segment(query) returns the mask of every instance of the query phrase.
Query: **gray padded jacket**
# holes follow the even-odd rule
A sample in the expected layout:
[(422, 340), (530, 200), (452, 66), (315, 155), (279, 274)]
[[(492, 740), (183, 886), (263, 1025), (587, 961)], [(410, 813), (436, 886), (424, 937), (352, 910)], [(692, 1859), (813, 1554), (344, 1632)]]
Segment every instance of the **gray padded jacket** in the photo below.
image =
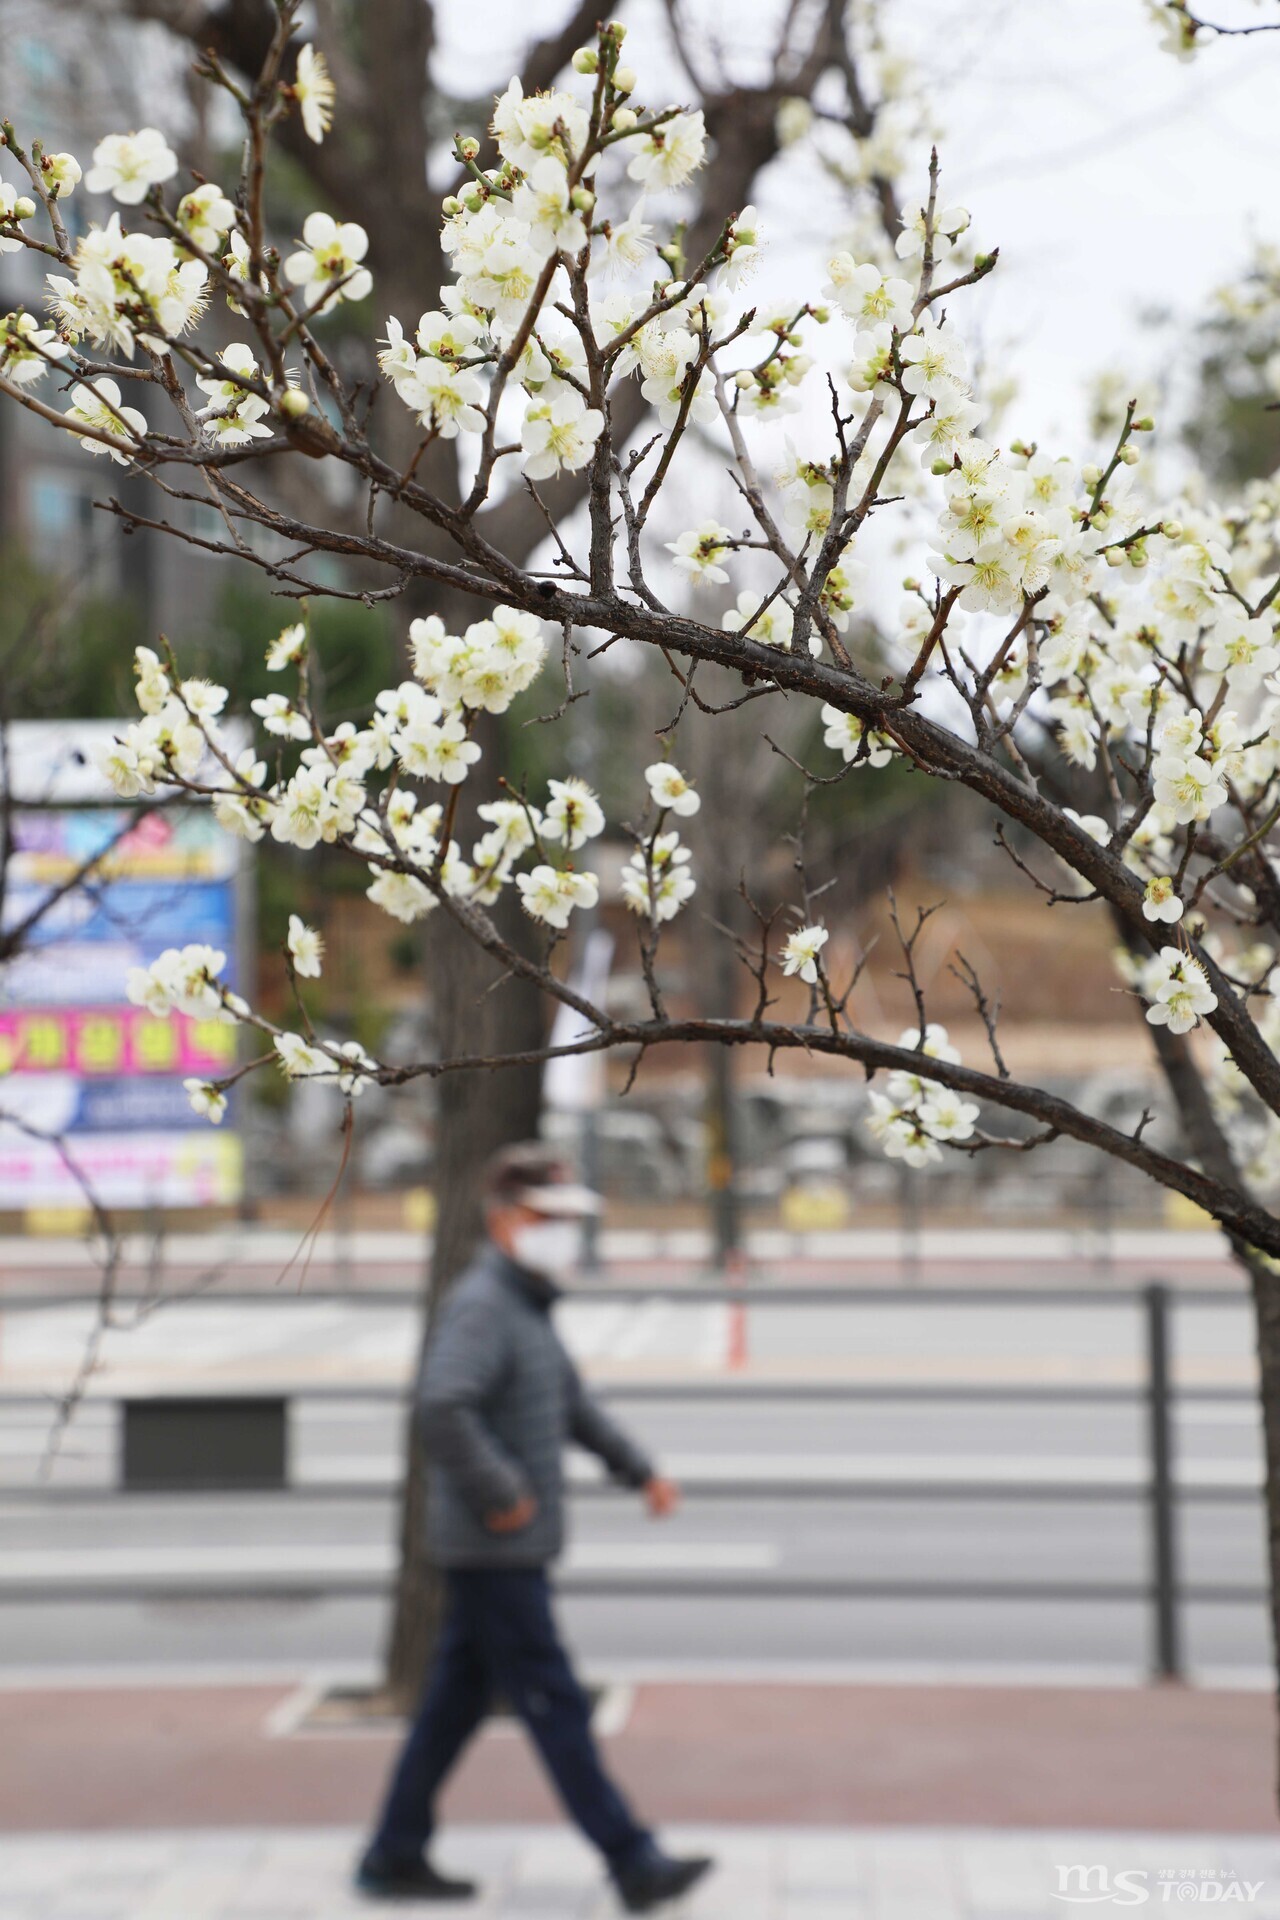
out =
[[(563, 1448), (571, 1441), (600, 1457), (614, 1478), (637, 1488), (655, 1471), (646, 1456), (609, 1418), (584, 1387), (552, 1323), (551, 1308), (559, 1294), (552, 1282), (518, 1265), (489, 1242), (444, 1296), (427, 1350), (420, 1388), (419, 1412), (429, 1463), (427, 1499), (428, 1538), (435, 1563), (445, 1567), (527, 1567), (544, 1565), (560, 1553), (564, 1538)], [(537, 1500), (536, 1518), (516, 1532), (496, 1534), (485, 1528), (484, 1516), (510, 1508), (527, 1494)]]

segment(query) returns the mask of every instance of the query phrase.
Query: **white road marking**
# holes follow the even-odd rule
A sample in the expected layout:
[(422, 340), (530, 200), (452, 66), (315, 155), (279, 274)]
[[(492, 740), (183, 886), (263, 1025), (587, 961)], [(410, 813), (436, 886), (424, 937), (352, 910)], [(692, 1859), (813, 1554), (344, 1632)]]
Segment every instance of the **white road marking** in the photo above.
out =
[[(394, 1573), (399, 1555), (391, 1542), (352, 1545), (332, 1544), (143, 1545), (72, 1548), (7, 1549), (0, 1564), (0, 1588), (37, 1583), (54, 1587), (88, 1581), (127, 1585), (135, 1581), (202, 1580), (215, 1593), (221, 1584), (249, 1580), (287, 1582), (349, 1576), (388, 1577)], [(767, 1571), (778, 1564), (778, 1548), (770, 1542), (714, 1543), (645, 1542), (581, 1543), (570, 1548), (563, 1563), (572, 1570), (602, 1573)]]
[[(1149, 1461), (1141, 1457), (995, 1455), (780, 1453), (776, 1451), (765, 1454), (664, 1454), (664, 1467), (676, 1479), (835, 1482), (853, 1481), (942, 1482), (986, 1481), (1012, 1486), (1040, 1487), (1058, 1482), (1145, 1486), (1150, 1473)], [(1178, 1484), (1261, 1487), (1260, 1468), (1257, 1460), (1213, 1459), (1182, 1461)]]

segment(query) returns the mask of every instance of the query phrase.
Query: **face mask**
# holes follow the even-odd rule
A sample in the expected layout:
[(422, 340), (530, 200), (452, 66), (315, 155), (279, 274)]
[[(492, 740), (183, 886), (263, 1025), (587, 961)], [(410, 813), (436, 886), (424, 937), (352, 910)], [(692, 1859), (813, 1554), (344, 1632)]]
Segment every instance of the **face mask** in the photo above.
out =
[(570, 1272), (579, 1265), (581, 1254), (581, 1229), (579, 1223), (569, 1220), (547, 1219), (520, 1226), (512, 1236), (512, 1251), (517, 1263), (548, 1278), (557, 1278)]

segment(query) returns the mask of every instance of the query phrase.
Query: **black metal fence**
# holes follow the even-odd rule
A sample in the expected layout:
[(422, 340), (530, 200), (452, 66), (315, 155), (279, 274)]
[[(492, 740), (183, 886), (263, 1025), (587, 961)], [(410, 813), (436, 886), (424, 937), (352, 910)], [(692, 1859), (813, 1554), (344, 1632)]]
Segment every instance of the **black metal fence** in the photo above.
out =
[[(1037, 1288), (861, 1288), (810, 1286), (585, 1286), (574, 1290), (575, 1301), (714, 1303), (745, 1313), (772, 1307), (948, 1304), (1017, 1306), (1100, 1304), (1137, 1309), (1142, 1314), (1144, 1367), (1133, 1385), (983, 1382), (718, 1380), (609, 1383), (597, 1388), (605, 1400), (740, 1404), (776, 1402), (1091, 1406), (1141, 1406), (1145, 1411), (1146, 1471), (1131, 1484), (1077, 1480), (838, 1478), (736, 1477), (681, 1480), (686, 1499), (760, 1500), (1142, 1502), (1146, 1512), (1148, 1570), (1146, 1580), (884, 1579), (818, 1575), (626, 1574), (567, 1573), (561, 1584), (566, 1593), (593, 1595), (849, 1600), (865, 1599), (1137, 1603), (1148, 1608), (1152, 1673), (1170, 1679), (1183, 1675), (1183, 1610), (1190, 1604), (1261, 1605), (1268, 1597), (1264, 1587), (1183, 1579), (1179, 1543), (1181, 1509), (1192, 1503), (1259, 1505), (1260, 1487), (1189, 1483), (1177, 1476), (1174, 1425), (1177, 1405), (1190, 1401), (1247, 1403), (1255, 1397), (1250, 1387), (1177, 1385), (1173, 1376), (1172, 1305), (1241, 1304), (1242, 1296), (1228, 1289), (1176, 1288), (1154, 1280), (1138, 1290)], [(216, 1581), (217, 1596), (245, 1599), (383, 1596), (389, 1589), (388, 1575), (338, 1569), (265, 1583), (261, 1576)], [(136, 1578), (76, 1579), (75, 1598), (208, 1597), (208, 1582), (140, 1574)], [(121, 1485), (5, 1484), (0, 1499), (57, 1508), (129, 1497)], [(394, 1482), (307, 1480), (261, 1487), (295, 1501), (382, 1498), (395, 1491)], [(290, 1403), (379, 1401), (405, 1403), (408, 1389), (393, 1385), (306, 1386), (283, 1397)], [(89, 1296), (0, 1296), (0, 1312), (94, 1304)], [(368, 1305), (407, 1304), (410, 1295), (362, 1291), (358, 1294), (308, 1294), (308, 1299)], [(42, 1600), (52, 1595), (48, 1583), (4, 1580), (3, 1597)], [(44, 1393), (0, 1393), (0, 1409), (51, 1403)], [(615, 1492), (606, 1482), (573, 1484), (574, 1498), (608, 1498)], [(203, 1479), (199, 1491), (244, 1493), (251, 1488)], [(263, 1303), (263, 1296), (219, 1292), (204, 1299)], [(265, 1401), (279, 1405), (282, 1396), (252, 1396), (244, 1402), (259, 1418)]]

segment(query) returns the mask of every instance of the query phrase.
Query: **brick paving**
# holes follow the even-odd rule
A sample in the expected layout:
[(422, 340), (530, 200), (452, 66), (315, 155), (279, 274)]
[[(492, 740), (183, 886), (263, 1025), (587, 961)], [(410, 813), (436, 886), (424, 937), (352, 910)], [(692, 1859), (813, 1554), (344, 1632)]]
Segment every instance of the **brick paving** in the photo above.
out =
[[(607, 1744), (612, 1766), (646, 1815), (655, 1820), (841, 1828), (887, 1825), (1263, 1834), (1276, 1832), (1274, 1708), (1264, 1693), (1161, 1688), (940, 1687), (836, 1684), (640, 1684)], [(358, 1825), (378, 1799), (396, 1744), (393, 1730), (282, 1732), (295, 1689), (262, 1685), (22, 1687), (0, 1690), (0, 1832)], [(443, 1812), (459, 1823), (550, 1822), (559, 1812), (522, 1734), (492, 1725), (472, 1747), (447, 1790)]]

